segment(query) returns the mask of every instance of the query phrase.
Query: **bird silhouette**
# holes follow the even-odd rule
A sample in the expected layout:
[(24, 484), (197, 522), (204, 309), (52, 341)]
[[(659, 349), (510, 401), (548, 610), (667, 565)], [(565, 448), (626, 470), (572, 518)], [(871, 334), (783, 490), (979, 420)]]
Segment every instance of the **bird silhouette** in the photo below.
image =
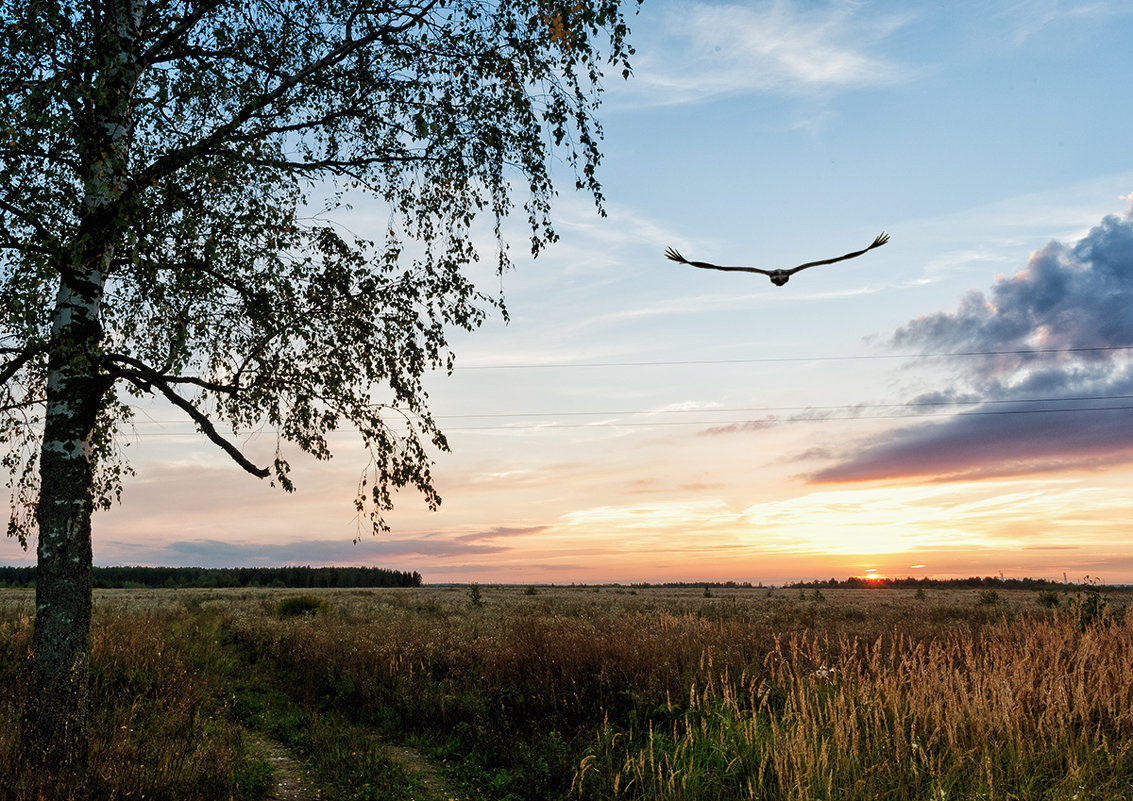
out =
[(815, 266), (830, 264), (860, 256), (870, 250), (885, 244), (889, 239), (888, 235), (882, 231), (869, 246), (863, 249), (833, 258), (804, 263), (790, 269), (778, 269), (770, 270), (752, 267), (734, 266), (722, 266), (700, 261), (691, 261), (683, 257), (679, 252), (672, 248), (668, 248), (665, 255), (671, 260), (701, 268), (728, 271), (739, 271), (763, 274), (769, 276), (771, 282), (777, 286), (782, 286), (786, 284), (792, 275), (804, 269)]

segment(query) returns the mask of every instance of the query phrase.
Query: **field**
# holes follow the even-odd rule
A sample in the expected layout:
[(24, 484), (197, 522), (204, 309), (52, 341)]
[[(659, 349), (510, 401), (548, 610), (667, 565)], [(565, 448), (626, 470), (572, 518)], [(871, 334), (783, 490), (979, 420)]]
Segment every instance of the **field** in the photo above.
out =
[[(594, 799), (792, 799), (970, 799), (1133, 800), (1133, 615), (1124, 614), (1133, 593), (863, 589), (859, 590), (456, 587), (315, 591), (316, 599), (286, 603), (297, 590), (97, 590), (91, 727), (91, 769), (83, 781), (90, 799)], [(0, 591), (0, 798), (38, 799), (46, 783), (18, 770), (17, 732), (32, 601), (30, 590)]]

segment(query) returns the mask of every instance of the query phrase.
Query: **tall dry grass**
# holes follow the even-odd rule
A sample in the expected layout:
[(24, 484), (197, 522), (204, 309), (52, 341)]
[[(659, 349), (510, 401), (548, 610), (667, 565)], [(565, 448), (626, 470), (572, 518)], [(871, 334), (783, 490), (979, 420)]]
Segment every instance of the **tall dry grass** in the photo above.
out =
[(1133, 626), (1106, 621), (1083, 629), (1074, 618), (998, 620), (973, 635), (954, 633), (916, 641), (900, 633), (868, 643), (847, 634), (833, 639), (807, 634), (779, 637), (762, 663), (736, 677), (719, 671), (667, 707), (680, 710), (668, 726), (621, 730), (607, 721), (575, 775), (572, 790), (581, 798), (718, 799), (1065, 799), (1113, 799), (1133, 797)]
[(218, 657), (211, 649), (214, 640), (182, 605), (151, 608), (101, 603), (96, 610), (92, 632), (91, 709), (88, 721), (90, 758), (86, 773), (70, 782), (20, 769), (19, 723), (31, 626), (28, 599), (9, 594), (0, 605), (0, 679), (5, 689), (0, 695), (0, 800), (53, 799), (68, 786), (79, 789), (66, 791), (67, 800), (140, 798), (178, 801), (253, 798), (266, 788), (261, 776), (267, 769), (246, 749), (240, 730), (227, 719), (217, 685), (208, 666)]
[[(479, 597), (455, 588), (315, 592), (323, 603), (313, 615), (282, 616), (279, 603), (293, 590), (102, 593), (95, 630), (93, 753), (89, 798), (253, 798), (267, 790), (244, 747), (243, 728), (257, 729), (287, 743), (320, 774), (337, 797), (396, 798), (396, 776), (379, 785), (361, 755), (374, 735), (413, 742), (442, 762), (470, 797), (514, 801), (533, 799), (815, 799), (1001, 799), (1065, 801), (1133, 799), (1133, 623), (1090, 599), (1049, 609), (1034, 592), (1003, 592), (995, 604), (981, 604), (978, 592), (845, 591), (713, 590), (547, 589), (481, 587)], [(30, 606), (8, 606), (0, 593), (0, 679), (11, 692), (0, 694), (0, 798), (22, 798), (11, 768)]]
[(976, 594), (940, 594), (924, 603), (892, 593), (826, 593), (823, 601), (750, 592), (704, 600), (689, 593), (621, 595), (566, 591), (533, 599), (517, 591), (484, 590), (480, 605), (452, 592), (328, 595), (333, 613), (318, 621), (270, 617), (270, 603), (226, 610), (226, 628), (246, 649), (277, 669), (308, 703), (324, 703), (381, 726), (393, 736), (410, 734), (432, 743), (488, 798), (795, 799), (1071, 799), (1132, 797), (1133, 663), (1129, 627), (1104, 618), (1083, 627), (1079, 618), (1040, 608), (1035, 593), (1004, 594), (1002, 605), (980, 604)]

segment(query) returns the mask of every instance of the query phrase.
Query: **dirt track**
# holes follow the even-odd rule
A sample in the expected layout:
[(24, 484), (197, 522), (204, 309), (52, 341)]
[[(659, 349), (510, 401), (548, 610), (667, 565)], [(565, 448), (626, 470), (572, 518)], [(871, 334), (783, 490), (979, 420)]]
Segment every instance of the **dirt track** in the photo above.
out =
[[(254, 735), (255, 746), (272, 767), (272, 789), (268, 798), (272, 801), (315, 801), (323, 797), (321, 789), (309, 779), (303, 766), (283, 745), (259, 735)], [(413, 780), (413, 801), (459, 801), (458, 797), (449, 790), (439, 768), (415, 750), (407, 747), (387, 745), (385, 749), (390, 759), (401, 767)]]

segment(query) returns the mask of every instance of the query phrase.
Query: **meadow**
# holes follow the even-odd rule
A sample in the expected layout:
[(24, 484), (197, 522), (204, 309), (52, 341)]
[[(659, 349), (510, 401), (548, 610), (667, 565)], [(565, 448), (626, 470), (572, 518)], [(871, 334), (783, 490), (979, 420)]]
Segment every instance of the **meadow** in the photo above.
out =
[[(799, 801), (871, 799), (1133, 800), (1133, 616), (1125, 614), (1133, 592), (1073, 588), (1069, 591), (727, 588), (707, 590), (615, 587), (448, 587), (384, 589), (299, 591), (285, 590), (96, 590), (91, 727), (91, 766), (83, 781), (88, 799), (255, 799), (272, 797), (274, 769), (264, 744), (286, 751), (301, 768), (307, 799), (555, 799), (769, 799)], [(0, 598), (0, 799), (50, 798), (51, 780), (20, 771), (17, 733), (32, 591), (6, 588)], [(395, 754), (409, 747), (444, 777), (441, 791)]]

